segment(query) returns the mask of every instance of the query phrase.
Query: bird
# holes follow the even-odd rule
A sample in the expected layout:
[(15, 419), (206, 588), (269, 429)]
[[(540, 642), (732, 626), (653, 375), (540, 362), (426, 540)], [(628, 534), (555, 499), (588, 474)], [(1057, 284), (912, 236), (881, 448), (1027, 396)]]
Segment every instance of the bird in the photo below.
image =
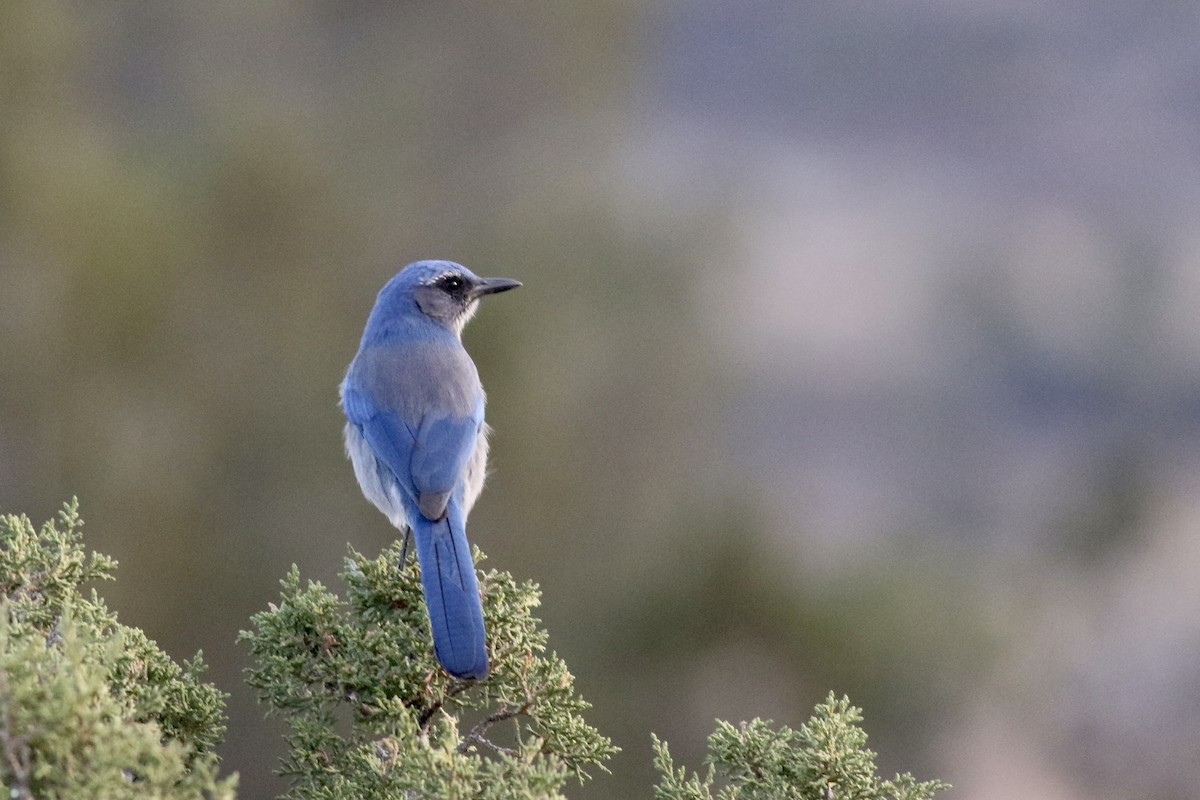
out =
[(363, 494), (398, 528), (413, 535), (436, 656), (443, 669), (456, 678), (482, 680), (489, 671), (482, 603), (466, 530), (466, 520), (485, 483), (489, 430), (484, 418), (486, 400), (476, 367), (461, 342), (462, 331), (484, 297), (518, 288), (521, 282), (506, 278), (482, 278), (456, 262), (426, 259), (407, 265), (383, 286), (368, 317), (359, 347), (339, 388), (340, 404), (346, 418), (344, 433), (345, 449)]

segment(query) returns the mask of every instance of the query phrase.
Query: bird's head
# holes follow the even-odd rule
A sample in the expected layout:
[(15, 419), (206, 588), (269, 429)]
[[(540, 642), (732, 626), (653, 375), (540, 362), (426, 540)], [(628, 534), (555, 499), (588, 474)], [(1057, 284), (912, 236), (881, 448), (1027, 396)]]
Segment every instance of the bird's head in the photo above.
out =
[(382, 289), (375, 309), (386, 314), (419, 314), (460, 334), (464, 326), (474, 314), (482, 297), (520, 287), (521, 282), (505, 278), (481, 278), (462, 265), (450, 261), (430, 260), (409, 264)]

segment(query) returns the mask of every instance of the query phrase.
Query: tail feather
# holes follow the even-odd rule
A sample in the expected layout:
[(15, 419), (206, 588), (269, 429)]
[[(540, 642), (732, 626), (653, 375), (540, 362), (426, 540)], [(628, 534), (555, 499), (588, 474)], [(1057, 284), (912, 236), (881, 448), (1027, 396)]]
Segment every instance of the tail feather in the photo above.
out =
[(418, 515), (413, 531), (437, 658), (446, 670), (457, 677), (481, 679), (487, 675), (489, 667), (486, 649), (486, 638), (480, 594), (470, 548), (467, 540), (461, 502), (452, 497), (444, 519), (434, 522)]

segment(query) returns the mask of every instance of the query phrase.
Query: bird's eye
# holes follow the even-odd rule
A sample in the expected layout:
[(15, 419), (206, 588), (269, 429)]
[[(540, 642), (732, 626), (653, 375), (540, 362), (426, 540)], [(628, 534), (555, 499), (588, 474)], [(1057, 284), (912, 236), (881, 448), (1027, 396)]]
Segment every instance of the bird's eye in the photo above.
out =
[(448, 293), (456, 293), (461, 291), (465, 285), (464, 279), (458, 275), (449, 275), (442, 278), (439, 283), (442, 289)]

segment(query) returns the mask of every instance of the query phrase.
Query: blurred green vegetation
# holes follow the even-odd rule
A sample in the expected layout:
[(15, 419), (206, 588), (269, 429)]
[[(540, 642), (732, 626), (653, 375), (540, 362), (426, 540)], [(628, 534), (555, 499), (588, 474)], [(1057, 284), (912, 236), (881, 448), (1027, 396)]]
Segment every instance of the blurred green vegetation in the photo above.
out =
[(866, 747), (868, 737), (861, 727), (862, 711), (850, 705), (849, 699), (831, 694), (816, 707), (814, 715), (797, 730), (758, 719), (735, 726), (721, 721), (708, 741), (707, 772), (704, 777), (675, 766), (666, 743), (654, 738), (655, 764), (662, 776), (655, 790), (655, 800), (712, 800), (714, 784), (719, 787), (715, 797), (724, 800), (747, 798), (781, 799), (818, 798), (852, 798), (856, 800), (927, 800), (950, 786), (938, 780), (919, 782), (909, 773), (897, 774), (894, 779), (883, 779), (877, 772), (874, 753)]
[(121, 624), (93, 589), (90, 597), (83, 593), (83, 584), (114, 579), (115, 561), (84, 549), (77, 502), (71, 502), (54, 519), (36, 528), (27, 516), (0, 515), (0, 715), (0, 779), (13, 800), (78, 797), (118, 800), (136, 796), (180, 800), (233, 800), (236, 778), (218, 779), (218, 760), (212, 751), (224, 737), (224, 693), (199, 679), (205, 668), (200, 655), (180, 666), (136, 628)]

